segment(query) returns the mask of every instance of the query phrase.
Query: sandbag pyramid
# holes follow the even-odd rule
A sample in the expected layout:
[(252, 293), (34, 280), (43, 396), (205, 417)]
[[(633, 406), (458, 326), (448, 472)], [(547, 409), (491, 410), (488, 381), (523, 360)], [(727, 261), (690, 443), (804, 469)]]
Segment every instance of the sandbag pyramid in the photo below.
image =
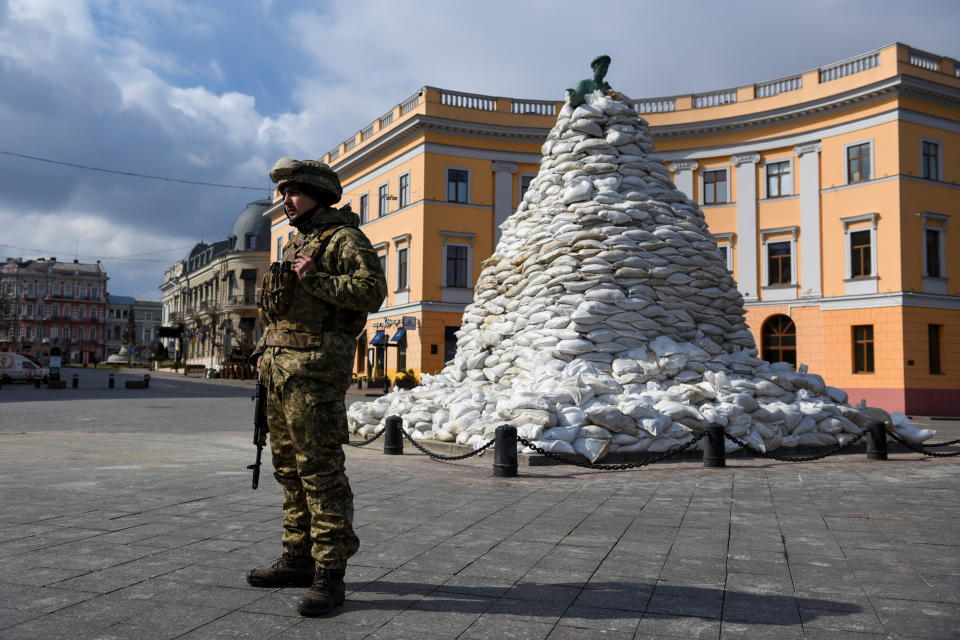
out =
[[(595, 462), (611, 452), (662, 451), (682, 443), (709, 424), (723, 425), (727, 432), (765, 450), (802, 445), (831, 445), (849, 440), (865, 428), (871, 410), (846, 405), (846, 394), (805, 369), (758, 359), (755, 342), (744, 320), (743, 300), (696, 203), (677, 189), (653, 148), (647, 125), (626, 98), (615, 92), (596, 91), (575, 107), (567, 101), (544, 145), (540, 169), (515, 213), (502, 224), (502, 237), (476, 283), (473, 302), (465, 309), (455, 357), (437, 376), (424, 375), (422, 385), (348, 408), (350, 430), (364, 438), (382, 429), (385, 417), (399, 414), (414, 437), (480, 446), (492, 439), (497, 425), (514, 424), (522, 435), (549, 452), (581, 454)], [(933, 434), (916, 432), (898, 415), (893, 422), (915, 441)]]

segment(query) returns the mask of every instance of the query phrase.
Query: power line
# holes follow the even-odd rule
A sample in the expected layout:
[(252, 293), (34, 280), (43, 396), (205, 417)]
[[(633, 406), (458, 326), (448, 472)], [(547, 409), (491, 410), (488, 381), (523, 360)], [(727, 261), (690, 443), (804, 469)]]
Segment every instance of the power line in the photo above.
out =
[(0, 150), (0, 154), (14, 157), (87, 170), (133, 177), (202, 186), (260, 191), (268, 190), (263, 187), (255, 187), (214, 183), (181, 179), (116, 170), (55, 160)]
[[(99, 256), (87, 254), (74, 254), (78, 257), (82, 257), (88, 259), (113, 260), (134, 259), (142, 256), (153, 255), (186, 249), (196, 245), (186, 245), (188, 246), (176, 247), (164, 250), (160, 250), (126, 255), (122, 256)], [(18, 246), (0, 243), (0, 247), (4, 247), (26, 251), (35, 252), (39, 254), (49, 255), (58, 253), (62, 253), (55, 250), (32, 248)], [(167, 262), (167, 260), (137, 260), (140, 261), (148, 261)]]

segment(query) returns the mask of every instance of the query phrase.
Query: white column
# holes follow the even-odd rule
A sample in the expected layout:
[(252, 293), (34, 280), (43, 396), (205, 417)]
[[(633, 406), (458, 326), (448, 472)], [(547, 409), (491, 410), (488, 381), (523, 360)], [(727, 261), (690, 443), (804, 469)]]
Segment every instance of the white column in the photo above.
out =
[(690, 199), (694, 198), (694, 172), (698, 166), (697, 160), (680, 160), (670, 164), (669, 169), (674, 175), (674, 182), (676, 187)]
[(821, 146), (820, 141), (797, 146), (794, 151), (799, 158), (800, 198), (801, 219), (799, 244), (802, 259), (800, 274), (800, 297), (813, 297), (817, 298), (822, 296), (821, 276), (821, 226), (820, 203), (820, 156)]
[(496, 161), (492, 163), (492, 168), (495, 174), (494, 187), (494, 245), (498, 244), (501, 234), (500, 226), (513, 213), (513, 175), (519, 171), (517, 165), (510, 162)]
[(737, 193), (736, 199), (737, 235), (737, 281), (739, 290), (747, 303), (759, 300), (758, 283), (757, 216), (757, 200), (756, 165), (761, 158), (757, 152), (732, 156), (732, 164), (736, 167)]

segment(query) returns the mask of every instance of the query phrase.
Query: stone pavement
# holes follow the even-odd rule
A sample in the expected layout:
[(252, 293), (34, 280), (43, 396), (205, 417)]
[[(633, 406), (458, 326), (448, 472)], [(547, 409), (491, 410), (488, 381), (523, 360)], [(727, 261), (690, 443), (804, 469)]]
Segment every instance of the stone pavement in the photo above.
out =
[(787, 464), (752, 458), (732, 459), (727, 469), (705, 470), (698, 461), (663, 463), (634, 472), (591, 472), (572, 467), (524, 467), (520, 479), (490, 478), (491, 455), (456, 463), (435, 463), (409, 448), (404, 456), (382, 456), (378, 443), (365, 449), (347, 448), (349, 472), (356, 496), (356, 522), (363, 546), (347, 571), (348, 602), (335, 616), (304, 620), (294, 610), (301, 589), (255, 589), (245, 584), (244, 572), (279, 555), (280, 490), (266, 471), (260, 489), (252, 492), (246, 465), (252, 461), (250, 383), (156, 376), (147, 391), (106, 389), (105, 372), (80, 370), (81, 389), (49, 390), (9, 384), (0, 389), (0, 640), (26, 639), (283, 638), (458, 639), (731, 638), (960, 638), (960, 472), (957, 460), (896, 453), (889, 462), (867, 462), (862, 455), (837, 456), (815, 463)]

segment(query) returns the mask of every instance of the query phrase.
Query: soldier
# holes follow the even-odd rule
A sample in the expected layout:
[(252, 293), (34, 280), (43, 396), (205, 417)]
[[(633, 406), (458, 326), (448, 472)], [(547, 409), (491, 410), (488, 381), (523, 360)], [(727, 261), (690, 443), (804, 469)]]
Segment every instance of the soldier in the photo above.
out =
[(281, 194), (290, 224), (299, 232), (285, 245), (281, 259), (273, 264), (264, 278), (258, 303), (266, 329), (255, 350), (259, 372), (267, 390), (267, 417), (275, 476), (283, 488), (283, 555), (272, 566), (251, 570), (246, 578), (251, 585), (261, 587), (310, 586), (297, 608), (303, 616), (323, 615), (344, 603), (344, 575), (347, 561), (357, 550), (360, 543), (352, 527), (353, 497), (344, 466), (343, 444), (348, 441), (344, 395), (350, 383), (357, 335), (364, 329), (367, 313), (378, 309), (386, 296), (386, 283), (376, 251), (358, 227), (360, 218), (347, 207), (334, 209), (343, 192), (337, 174), (323, 162), (280, 158), (269, 173)]

